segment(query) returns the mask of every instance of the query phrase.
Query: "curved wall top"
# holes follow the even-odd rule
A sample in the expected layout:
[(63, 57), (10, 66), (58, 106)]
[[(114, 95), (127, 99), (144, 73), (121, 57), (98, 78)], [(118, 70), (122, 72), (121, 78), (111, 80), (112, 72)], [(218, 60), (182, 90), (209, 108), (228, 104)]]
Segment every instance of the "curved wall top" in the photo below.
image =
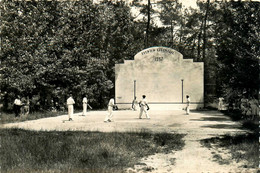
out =
[(123, 64), (116, 64), (115, 69), (116, 93), (116, 99), (117, 103), (131, 103), (134, 95), (135, 96), (140, 99), (142, 95), (146, 95), (149, 102), (160, 105), (165, 104), (182, 104), (186, 95), (190, 95), (193, 103), (199, 104), (203, 103), (204, 87), (204, 66), (202, 62), (193, 62), (193, 59), (183, 59), (183, 55), (179, 52), (173, 49), (166, 47), (150, 47), (139, 52), (134, 56), (134, 60), (125, 60)]

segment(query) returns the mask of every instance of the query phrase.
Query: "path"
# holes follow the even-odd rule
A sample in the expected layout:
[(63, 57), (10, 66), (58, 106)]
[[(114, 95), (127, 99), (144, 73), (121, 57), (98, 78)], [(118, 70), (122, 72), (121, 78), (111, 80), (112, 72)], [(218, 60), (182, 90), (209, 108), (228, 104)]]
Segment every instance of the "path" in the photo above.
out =
[(18, 123), (6, 124), (0, 126), (6, 128), (11, 127), (15, 127), (36, 130), (71, 130), (94, 131), (101, 131), (105, 132), (116, 131), (133, 131), (148, 130), (156, 132), (175, 132), (184, 134), (188, 134), (184, 137), (185, 145), (183, 149), (174, 153), (166, 154), (157, 154), (144, 158), (140, 161), (141, 165), (137, 165), (133, 168), (129, 168), (127, 172), (143, 172), (148, 171), (162, 173), (162, 172), (191, 173), (207, 173), (220, 172), (218, 173), (230, 172), (234, 173), (241, 172), (256, 172), (256, 170), (251, 170), (239, 168), (243, 163), (238, 163), (232, 162), (228, 165), (221, 165), (214, 161), (213, 160), (213, 151), (219, 154), (224, 158), (230, 159), (230, 154), (221, 148), (217, 151), (213, 149), (208, 149), (200, 144), (200, 140), (227, 134), (231, 134), (246, 133), (246, 131), (240, 129), (240, 124), (232, 121), (227, 117), (216, 111), (192, 112), (190, 116), (185, 115), (183, 111), (156, 111), (150, 112), (151, 120), (143, 119), (138, 119), (138, 112), (130, 111), (118, 111), (114, 112), (114, 122), (110, 123), (104, 123), (103, 120), (107, 112), (105, 111), (95, 111), (89, 112), (88, 116), (84, 117), (77, 114), (74, 117), (74, 122), (64, 121), (68, 119), (67, 115)]

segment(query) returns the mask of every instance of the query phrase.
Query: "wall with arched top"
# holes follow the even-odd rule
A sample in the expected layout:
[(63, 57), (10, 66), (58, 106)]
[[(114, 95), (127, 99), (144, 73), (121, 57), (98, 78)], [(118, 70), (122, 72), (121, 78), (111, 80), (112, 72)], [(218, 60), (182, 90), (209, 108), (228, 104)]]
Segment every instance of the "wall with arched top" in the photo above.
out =
[(134, 60), (125, 60), (123, 64), (115, 64), (115, 99), (119, 108), (131, 108), (131, 103), (135, 95), (139, 101), (142, 95), (146, 95), (151, 109), (181, 109), (185, 107), (186, 95), (190, 96), (192, 102), (191, 107), (196, 108), (205, 106), (203, 97), (204, 93), (204, 66), (202, 62), (195, 62), (191, 59), (184, 59), (181, 53), (173, 49), (164, 47), (151, 47), (140, 52), (135, 55)]

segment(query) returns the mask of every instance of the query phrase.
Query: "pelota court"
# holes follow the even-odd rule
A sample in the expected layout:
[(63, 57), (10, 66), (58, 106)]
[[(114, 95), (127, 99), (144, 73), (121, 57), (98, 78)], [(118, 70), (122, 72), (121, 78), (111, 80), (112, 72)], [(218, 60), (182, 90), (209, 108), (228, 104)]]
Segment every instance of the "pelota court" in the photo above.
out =
[[(143, 119), (138, 119), (139, 113), (138, 111), (124, 110), (114, 111), (114, 122), (104, 123), (103, 121), (108, 111), (90, 111), (87, 116), (79, 116), (83, 113), (74, 114), (73, 121), (67, 121), (69, 116), (65, 115), (55, 117), (47, 118), (17, 123), (10, 123), (1, 125), (2, 128), (9, 128), (14, 127), (35, 130), (54, 130), (63, 131), (70, 130), (111, 132), (114, 131), (122, 132), (135, 131), (144, 131), (177, 133), (186, 134), (184, 138), (185, 142), (185, 146), (182, 150), (168, 154), (159, 153), (142, 159), (140, 165), (136, 165), (135, 168), (130, 168), (125, 171), (130, 172), (145, 172), (144, 167), (152, 168), (150, 172), (154, 172), (195, 173), (211, 173), (220, 172), (218, 173), (230, 172), (234, 173), (241, 172), (245, 172), (249, 173), (258, 171), (255, 169), (240, 168), (247, 163), (237, 163), (231, 160), (231, 164), (220, 164), (214, 161), (213, 156), (213, 152), (220, 154), (222, 158), (231, 159), (231, 154), (223, 148), (213, 149), (209, 149), (201, 145), (200, 140), (220, 136), (226, 134), (233, 135), (249, 133), (249, 131), (244, 130), (238, 122), (234, 122), (220, 112), (216, 111), (194, 111), (189, 115), (185, 115), (185, 111), (179, 110), (167, 110), (163, 111), (155, 110), (150, 110), (150, 120), (146, 119), (144, 115)], [(171, 162), (173, 158), (175, 160), (174, 166)]]

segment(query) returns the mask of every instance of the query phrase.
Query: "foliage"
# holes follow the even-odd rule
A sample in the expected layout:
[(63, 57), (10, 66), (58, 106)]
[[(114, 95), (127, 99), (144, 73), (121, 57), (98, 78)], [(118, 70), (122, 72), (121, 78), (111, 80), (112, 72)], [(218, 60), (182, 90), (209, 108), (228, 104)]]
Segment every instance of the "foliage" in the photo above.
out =
[(215, 149), (218, 150), (222, 148), (229, 151), (231, 158), (227, 159), (222, 158), (220, 155), (215, 154), (215, 158), (218, 158), (215, 161), (219, 162), (221, 164), (225, 163), (226, 164), (230, 164), (230, 161), (234, 161), (244, 163), (243, 166), (245, 168), (258, 168), (258, 162), (259, 154), (258, 150), (259, 146), (258, 137), (258, 133), (254, 133), (254, 134), (232, 135), (234, 136), (227, 135), (220, 137), (211, 138), (202, 140), (201, 144), (211, 149)]
[[(129, 4), (122, 1), (113, 1), (105, 0), (95, 4), (91, 1), (10, 1), (4, 0), (0, 3), (1, 17), (1, 50), (0, 54), (1, 62), (1, 79), (0, 83), (2, 99), (5, 109), (10, 109), (16, 95), (29, 96), (34, 108), (37, 102), (43, 110), (52, 107), (53, 100), (64, 106), (68, 93), (73, 93), (77, 108), (81, 107), (82, 95), (87, 94), (91, 105), (95, 108), (104, 108), (107, 104), (108, 98), (114, 96), (114, 67), (115, 63), (121, 63), (126, 59), (133, 59), (135, 54), (147, 46), (166, 46), (175, 49), (184, 55), (184, 58), (191, 58), (195, 61), (204, 61), (205, 73), (205, 97), (218, 96), (246, 92), (252, 95), (257, 93), (259, 82), (258, 78), (259, 70), (258, 66), (259, 54), (259, 2), (222, 1), (206, 3), (198, 2), (198, 9), (182, 9), (181, 2), (164, 0), (151, 5), (150, 12), (151, 22), (149, 26), (149, 33), (144, 33), (147, 29), (148, 12), (147, 3), (136, 0)], [(133, 9), (137, 10), (143, 18), (138, 20), (136, 14), (132, 13)], [(155, 19), (159, 20), (163, 25), (157, 25)], [(210, 99), (205, 98), (206, 102)]]
[(256, 2), (232, 2), (228, 3), (219, 4), (221, 9), (220, 14), (221, 16), (217, 20), (216, 32), (217, 56), (219, 64), (218, 68), (219, 78), (219, 86), (223, 93), (227, 95), (231, 92), (226, 93), (224, 92), (232, 89), (235, 93), (241, 95), (244, 91), (252, 95), (257, 94), (256, 92), (259, 87), (259, 78), (257, 77), (259, 73), (259, 67), (258, 63), (260, 50), (259, 38), (260, 40), (259, 29), (259, 21), (260, 14), (258, 9), (260, 4)]
[(57, 100), (60, 104), (64, 104), (69, 93), (73, 93), (77, 106), (81, 106), (82, 95), (86, 93), (92, 105), (97, 108), (103, 107), (108, 103), (104, 103), (104, 98), (113, 96), (114, 78), (114, 64), (122, 61), (124, 57), (130, 57), (135, 54), (131, 51), (127, 50), (132, 41), (131, 27), (133, 28), (132, 21), (129, 8), (122, 2), (113, 3), (109, 1), (105, 1), (98, 5), (85, 1), (69, 2), (47, 1), (10, 1), (12, 2), (3, 1), (1, 8), (2, 12), (1, 19), (3, 22), (1, 36), (3, 45), (1, 55), (2, 68), (1, 69), (2, 78), (1, 83), (1, 91), (4, 92), (4, 107), (7, 108), (7, 104), (18, 94), (32, 98), (39, 95), (41, 106), (47, 108), (51, 106), (53, 100)]
[(15, 117), (15, 115), (13, 114), (2, 112), (0, 115), (0, 124), (11, 123), (21, 122), (30, 120), (41, 119), (39, 118), (55, 117), (61, 115), (63, 115), (67, 112), (63, 111), (44, 111), (40, 112), (31, 112), (29, 116), (27, 115), (22, 115), (19, 117)]
[[(29, 131), (18, 129), (0, 129), (1, 143), (1, 162), (3, 171), (11, 172), (15, 172), (19, 170), (22, 172), (52, 172), (58, 170), (64, 172), (107, 172), (123, 172), (125, 168), (131, 167), (138, 163), (139, 159), (159, 152), (164, 153), (164, 150), (172, 150), (177, 151), (182, 149), (184, 145), (183, 139), (184, 135), (180, 134), (154, 134), (142, 132), (132, 132), (124, 133), (114, 132), (110, 133), (92, 132), (75, 132), (71, 131), (61, 132), (54, 131), (50, 132), (43, 132)], [(157, 142), (157, 138), (166, 141), (163, 146)], [(168, 139), (164, 140), (165, 136)]]

